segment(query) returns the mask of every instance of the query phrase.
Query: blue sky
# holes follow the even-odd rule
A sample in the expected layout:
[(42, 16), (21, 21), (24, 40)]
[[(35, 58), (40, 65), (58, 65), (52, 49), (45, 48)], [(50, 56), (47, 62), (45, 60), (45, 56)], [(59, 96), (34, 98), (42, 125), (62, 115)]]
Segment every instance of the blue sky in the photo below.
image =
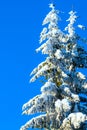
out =
[[(52, 1), (50, 0), (0, 0), (0, 129), (3, 130), (19, 130), (20, 126), (30, 119), (30, 117), (21, 115), (22, 111), (21, 108), (24, 103), (34, 96), (40, 93), (39, 90), (40, 90), (41, 82), (40, 84), (38, 79), (35, 83), (29, 84), (29, 79), (30, 79), (29, 75), (33, 68), (37, 66), (42, 60), (43, 62), (43, 57), (40, 53), (36, 54), (35, 51), (36, 48), (39, 47), (39, 35), (43, 27), (41, 25), (44, 18), (49, 11), (48, 4)], [(60, 23), (61, 28), (66, 25), (63, 21), (63, 17), (65, 21), (68, 17), (67, 13), (71, 10), (73, 4), (75, 10), (78, 12), (78, 16), (80, 16), (78, 20), (79, 23), (84, 25), (87, 26), (87, 0), (55, 0), (56, 6), (56, 8), (64, 12), (65, 13), (61, 15), (62, 17), (62, 24)], [(78, 32), (85, 37), (87, 37), (87, 31), (84, 32), (80, 31)], [(82, 72), (86, 74), (87, 74), (87, 70), (85, 69), (86, 70)]]

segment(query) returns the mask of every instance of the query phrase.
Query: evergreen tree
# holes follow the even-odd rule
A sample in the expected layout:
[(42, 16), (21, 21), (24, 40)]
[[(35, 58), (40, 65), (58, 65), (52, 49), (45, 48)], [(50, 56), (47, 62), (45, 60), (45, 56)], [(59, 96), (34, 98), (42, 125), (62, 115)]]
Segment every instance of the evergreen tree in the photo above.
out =
[[(46, 54), (47, 58), (34, 69), (31, 74), (33, 76), (30, 81), (33, 82), (38, 78), (42, 76), (43, 77), (44, 77), (45, 84), (41, 87), (41, 94), (28, 101), (28, 102), (23, 105), (23, 114), (30, 115), (30, 114), (41, 113), (41, 115), (34, 118), (28, 121), (25, 125), (21, 127), (21, 130), (25, 130), (29, 128), (36, 128), (50, 130), (85, 130), (87, 129), (87, 80), (85, 75), (80, 72), (77, 71), (78, 68), (87, 68), (87, 53), (84, 48), (84, 47), (81, 46), (79, 41), (84, 42), (86, 42), (86, 40), (82, 38), (77, 34), (76, 33), (74, 25), (76, 21), (77, 17), (75, 12), (73, 10), (69, 12), (70, 17), (67, 21), (69, 22), (64, 32), (59, 29), (58, 22), (60, 21), (60, 17), (57, 15), (61, 12), (55, 10), (55, 5), (51, 4), (48, 6), (52, 9), (51, 10), (47, 15), (42, 24), (47, 26), (43, 28), (43, 29), (40, 35), (40, 43), (42, 43), (42, 45), (35, 51), (42, 51), (42, 54)], [(82, 25), (77, 25), (78, 28), (85, 30), (86, 28)]]

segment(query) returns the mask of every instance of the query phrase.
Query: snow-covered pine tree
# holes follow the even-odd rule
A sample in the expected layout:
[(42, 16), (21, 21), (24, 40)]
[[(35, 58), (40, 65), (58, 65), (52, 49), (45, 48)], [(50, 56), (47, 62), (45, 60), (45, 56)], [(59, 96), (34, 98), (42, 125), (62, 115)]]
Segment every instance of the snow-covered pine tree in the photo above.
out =
[[(68, 26), (64, 29), (68, 32), (64, 33), (58, 26), (58, 23), (60, 19), (59, 15), (59, 11), (55, 10), (54, 4), (50, 4), (51, 11), (50, 11), (46, 17), (43, 22), (43, 25), (47, 24), (46, 25), (43, 29), (40, 36), (40, 43), (44, 43), (35, 51), (42, 51), (42, 54), (47, 54), (47, 56), (46, 60), (41, 63), (33, 70), (31, 74), (35, 75), (31, 78), (31, 82), (33, 82), (38, 78), (41, 76), (45, 78), (46, 83), (41, 87), (41, 94), (28, 101), (28, 102), (23, 105), (23, 114), (30, 115), (30, 114), (41, 113), (41, 115), (34, 118), (30, 120), (23, 126), (22, 126), (20, 130), (25, 130), (29, 128), (34, 128), (50, 130), (86, 130), (87, 128), (87, 81), (86, 76), (82, 74), (83, 73), (77, 71), (78, 68), (87, 68), (87, 53), (83, 47), (79, 44), (79, 41), (86, 41), (80, 37), (76, 32), (74, 26), (74, 24), (77, 18), (76, 14), (73, 10), (69, 12), (70, 16), (68, 20), (69, 22)], [(84, 30), (84, 26), (80, 25), (78, 25), (78, 27)]]

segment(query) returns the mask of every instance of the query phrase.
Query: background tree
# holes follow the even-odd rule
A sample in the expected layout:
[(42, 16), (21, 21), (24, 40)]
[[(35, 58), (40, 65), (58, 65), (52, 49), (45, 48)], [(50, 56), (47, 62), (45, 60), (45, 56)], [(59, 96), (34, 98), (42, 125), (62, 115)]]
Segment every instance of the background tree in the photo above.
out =
[[(28, 115), (30, 114), (41, 113), (41, 115), (31, 119), (25, 125), (21, 127), (21, 130), (25, 130), (29, 128), (37, 128), (51, 130), (72, 130), (76, 129), (80, 130), (86, 130), (87, 126), (87, 81), (86, 76), (82, 74), (83, 73), (77, 71), (77, 68), (86, 68), (87, 66), (87, 53), (84, 48), (80, 45), (79, 41), (83, 41), (86, 42), (86, 40), (85, 40), (78, 35), (75, 30), (74, 23), (75, 23), (77, 18), (76, 14), (73, 10), (69, 12), (70, 17), (67, 21), (69, 22), (64, 32), (59, 29), (58, 22), (60, 21), (60, 17), (58, 15), (60, 11), (55, 10), (55, 8), (53, 4), (48, 5), (51, 9), (51, 10), (47, 15), (43, 22), (43, 25), (47, 24), (46, 25), (43, 29), (40, 35), (40, 43), (44, 43), (35, 51), (42, 51), (42, 54), (46, 54), (47, 56), (46, 60), (41, 63), (32, 71), (31, 75), (34, 75), (31, 79), (30, 81), (33, 82), (39, 77), (43, 77), (45, 82), (43, 86), (41, 88), (41, 94), (28, 101), (27, 103), (23, 105), (23, 114), (27, 114)], [(79, 28), (85, 30), (85, 27), (82, 25), (77, 25)]]

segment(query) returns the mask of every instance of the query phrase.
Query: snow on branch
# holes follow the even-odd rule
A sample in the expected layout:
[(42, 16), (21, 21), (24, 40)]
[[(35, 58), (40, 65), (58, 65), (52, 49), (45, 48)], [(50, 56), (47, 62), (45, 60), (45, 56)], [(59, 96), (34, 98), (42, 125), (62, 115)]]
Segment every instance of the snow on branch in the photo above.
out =
[[(73, 11), (73, 10), (69, 12), (70, 17), (67, 21), (69, 22), (66, 28), (64, 29), (68, 32), (65, 33), (59, 29), (58, 23), (60, 19), (59, 15), (59, 11), (55, 10), (55, 6), (52, 4), (50, 4), (51, 11), (48, 13), (43, 21), (43, 25), (46, 25), (43, 29), (40, 35), (40, 43), (42, 43), (40, 47), (36, 49), (36, 52), (40, 51), (47, 56), (45, 60), (36, 67), (31, 73), (33, 76), (30, 81), (30, 82), (34, 82), (39, 77), (43, 76), (45, 81), (41, 88), (41, 94), (38, 95), (31, 99), (26, 103), (24, 104), (22, 108), (23, 110), (23, 114), (31, 115), (32, 114), (43, 114), (34, 118), (33, 118), (29, 121), (23, 126), (22, 126), (20, 130), (26, 130), (29, 128), (34, 128), (50, 130), (72, 130), (77, 129), (86, 130), (87, 126), (87, 77), (82, 73), (77, 71), (79, 67), (80, 68), (87, 68), (87, 52), (83, 47), (79, 45), (79, 41), (83, 42), (87, 42), (85, 39), (80, 37), (76, 32), (74, 24), (75, 24), (77, 18), (76, 13), (77, 12)], [(80, 28), (80, 29), (84, 30), (87, 28), (79, 23), (76, 27)]]
[[(68, 114), (70, 115), (66, 118), (64, 120), (61, 128), (64, 128), (65, 130), (69, 129), (70, 130), (77, 129), (81, 128), (81, 127), (84, 123), (85, 122), (87, 121), (87, 115), (84, 114), (80, 112), (76, 113), (74, 113)], [(85, 128), (84, 130), (86, 130)], [(82, 129), (83, 129), (83, 128), (82, 127)]]
[(48, 114), (44, 114), (34, 118), (29, 121), (23, 126), (22, 126), (20, 130), (27, 130), (29, 128), (36, 128), (40, 129), (43, 128), (50, 129), (55, 128), (55, 129), (59, 128), (59, 126), (61, 122), (59, 120), (55, 120), (56, 116), (56, 114), (54, 113), (50, 113)]
[(51, 93), (50, 94), (52, 93), (52, 95), (56, 95), (58, 93), (58, 89), (56, 85), (54, 85), (56, 84), (51, 82), (51, 81), (47, 81), (49, 82), (46, 82), (44, 86), (41, 87), (41, 92), (45, 94), (45, 93), (47, 94)]
[(44, 112), (48, 111), (51, 112), (55, 110), (54, 105), (54, 104), (56, 100), (56, 98), (53, 94), (49, 93), (48, 94), (44, 93), (42, 94), (37, 97), (36, 97), (28, 102), (28, 103), (23, 106), (23, 109), (25, 109), (23, 112), (23, 114), (31, 114)]
[(57, 23), (59, 19), (60, 21), (60, 19), (57, 15), (58, 11), (56, 11), (53, 7), (52, 5), (51, 8), (52, 6), (52, 10), (48, 13), (43, 22), (43, 26), (44, 25), (50, 22), (51, 23)]
[(69, 36), (69, 37), (73, 37), (75, 34), (75, 30), (74, 26), (73, 26), (76, 21), (77, 17), (75, 14), (77, 13), (73, 11), (71, 11), (69, 12), (70, 16), (69, 19), (66, 21), (69, 21), (69, 23), (67, 27), (66, 26), (65, 30), (68, 30)]

